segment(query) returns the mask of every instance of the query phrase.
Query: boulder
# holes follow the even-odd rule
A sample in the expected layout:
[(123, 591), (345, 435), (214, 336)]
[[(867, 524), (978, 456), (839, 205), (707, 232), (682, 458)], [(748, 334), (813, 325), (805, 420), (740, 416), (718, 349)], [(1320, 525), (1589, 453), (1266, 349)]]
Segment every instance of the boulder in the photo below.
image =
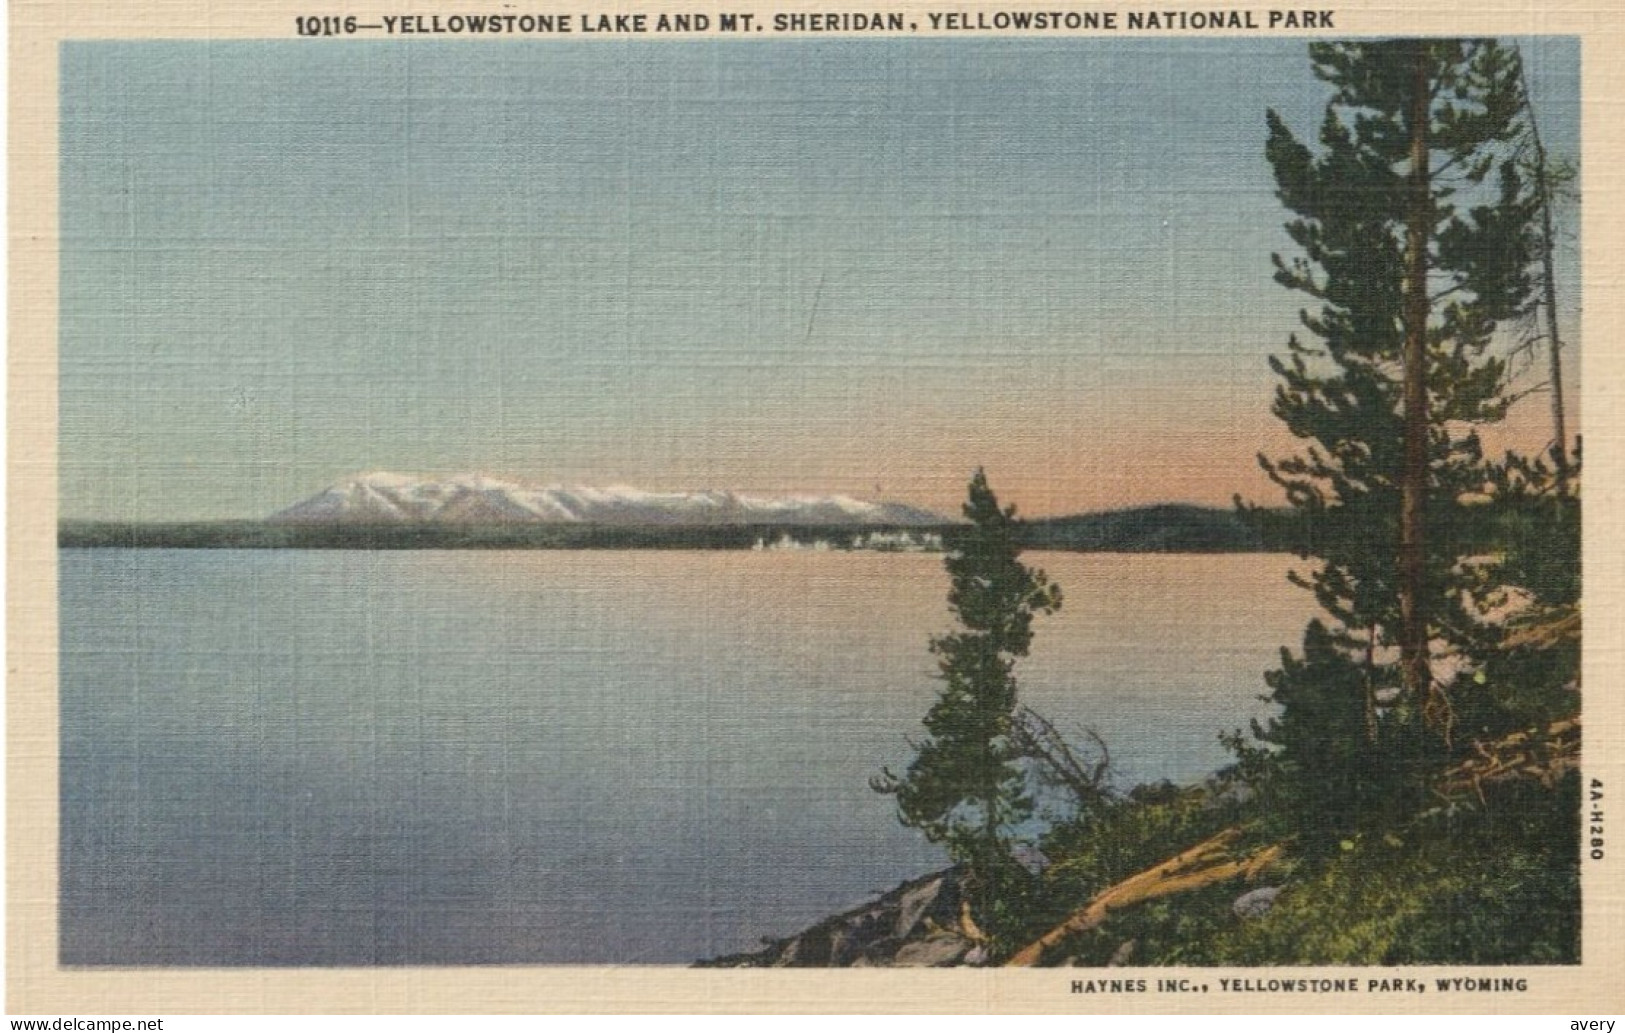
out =
[(1122, 967), (1129, 964), (1138, 946), (1136, 939), (1128, 939), (1118, 946), (1107, 962), (1107, 967)]
[(893, 965), (900, 967), (946, 967), (959, 963), (974, 946), (973, 942), (954, 934), (940, 934), (924, 940), (906, 943), (897, 950), (893, 958)]
[(948, 877), (944, 873), (901, 891), (897, 903), (897, 917), (893, 934), (903, 940), (909, 937), (938, 902)]
[(1237, 917), (1248, 919), (1261, 917), (1271, 910), (1277, 897), (1281, 891), (1281, 887), (1260, 887), (1243, 894), (1232, 903), (1232, 911)]

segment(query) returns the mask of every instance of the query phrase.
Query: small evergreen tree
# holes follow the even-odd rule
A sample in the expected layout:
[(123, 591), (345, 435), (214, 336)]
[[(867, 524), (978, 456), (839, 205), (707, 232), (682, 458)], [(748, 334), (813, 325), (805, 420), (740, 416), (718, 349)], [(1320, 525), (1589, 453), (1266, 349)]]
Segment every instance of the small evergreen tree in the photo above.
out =
[(1034, 616), (1053, 612), (1061, 606), (1061, 591), (1041, 572), (1020, 564), (1014, 505), (1002, 509), (982, 470), (976, 470), (963, 511), (971, 526), (955, 540), (944, 562), (951, 579), (948, 601), (962, 628), (930, 640), (944, 688), (923, 721), (927, 734), (903, 777), (886, 771), (871, 783), (877, 791), (896, 795), (900, 821), (947, 847), (955, 862), (966, 865), (978, 922), (995, 937), (1018, 916), (1011, 913), (1026, 873), (1012, 859), (1011, 829), (1032, 816), (1034, 804), (1025, 790), (1026, 777), (1014, 732), (1017, 713), (1016, 659), (1029, 654)]

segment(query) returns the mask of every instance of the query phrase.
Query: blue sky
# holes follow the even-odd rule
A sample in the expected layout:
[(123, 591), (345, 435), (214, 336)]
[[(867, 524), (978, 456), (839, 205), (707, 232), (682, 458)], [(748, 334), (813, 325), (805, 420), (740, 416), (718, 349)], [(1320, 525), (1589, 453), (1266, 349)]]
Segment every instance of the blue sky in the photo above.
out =
[[(1265, 357), (1281, 350), (1301, 300), (1270, 282), (1269, 252), (1288, 248), (1263, 149), (1265, 108), (1275, 106), (1303, 137), (1313, 133), (1325, 100), (1300, 41), (1079, 38), (497, 43), (74, 43), (62, 49), (61, 499), (63, 516), (155, 520), (262, 516), (355, 471), (484, 472), (533, 482), (876, 494), (951, 510), (976, 464), (1027, 513), (1057, 513), (1171, 498), (1225, 504), (1235, 490), (1268, 499), (1253, 453), (1285, 446), (1267, 411), (1272, 387)], [(1523, 42), (1549, 147), (1578, 155), (1578, 45), (1566, 39)]]

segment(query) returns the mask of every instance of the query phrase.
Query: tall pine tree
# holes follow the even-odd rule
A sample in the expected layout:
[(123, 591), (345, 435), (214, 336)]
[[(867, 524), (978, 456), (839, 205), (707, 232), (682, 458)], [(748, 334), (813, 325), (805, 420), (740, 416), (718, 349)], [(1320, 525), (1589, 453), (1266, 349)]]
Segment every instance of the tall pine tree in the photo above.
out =
[(1490, 40), (1400, 40), (1311, 44), (1313, 72), (1332, 89), (1316, 150), (1301, 143), (1271, 110), (1267, 152), (1299, 255), (1275, 259), (1277, 281), (1317, 303), (1301, 317), (1308, 339), (1292, 335), (1287, 358), (1270, 360), (1280, 379), (1273, 411), (1306, 446), (1298, 456), (1259, 460), (1304, 521), (1318, 565), (1304, 580), (1326, 613), (1308, 628), (1302, 658), (1289, 656), (1267, 679), (1282, 713), (1254, 734), (1279, 748), (1276, 760), (1318, 812), (1340, 827), (1408, 806), (1419, 777), (1449, 746), (1459, 701), (1442, 673), (1477, 624), (1463, 560), (1479, 544), (1477, 503), (1493, 479), (1474, 428), (1503, 418), (1509, 405), (1506, 362), (1492, 348), (1498, 325), (1525, 314), (1531, 304), (1535, 201), (1519, 176), (1512, 147), (1525, 106), (1517, 53)]
[(931, 639), (930, 647), (937, 660), (943, 690), (923, 720), (927, 734), (903, 777), (886, 772), (872, 783), (877, 791), (895, 794), (901, 822), (922, 830), (931, 841), (945, 844), (955, 861), (967, 866), (979, 923), (995, 936), (1014, 916), (1008, 914), (1024, 874), (1012, 860), (1010, 830), (1033, 814), (1014, 726), (1018, 702), (1014, 663), (1029, 652), (1034, 616), (1055, 612), (1061, 605), (1061, 592), (1042, 572), (1020, 564), (1015, 507), (1001, 507), (982, 470), (975, 471), (963, 511), (971, 526), (955, 540), (944, 562), (951, 579), (948, 603), (962, 628)]

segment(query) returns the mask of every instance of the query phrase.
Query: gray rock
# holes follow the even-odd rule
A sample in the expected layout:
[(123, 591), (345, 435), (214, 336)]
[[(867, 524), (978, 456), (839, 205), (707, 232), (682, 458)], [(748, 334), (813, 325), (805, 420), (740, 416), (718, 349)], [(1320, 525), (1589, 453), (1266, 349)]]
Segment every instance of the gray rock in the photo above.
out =
[(902, 894), (898, 902), (898, 912), (893, 934), (900, 939), (905, 939), (913, 933), (923, 917), (930, 911), (940, 895), (945, 881), (945, 877), (938, 877), (930, 880)]
[(795, 964), (800, 950), (801, 942), (799, 938), (793, 938), (777, 945), (768, 952), (763, 952), (766, 957), (767, 963), (777, 966), (791, 966)]
[(900, 967), (946, 967), (960, 962), (973, 946), (970, 941), (955, 935), (943, 935), (906, 944), (895, 953), (893, 964)]
[(1128, 965), (1137, 948), (1137, 940), (1129, 939), (1121, 944), (1114, 952), (1107, 962), (1107, 967), (1120, 967)]
[(1203, 784), (1205, 795), (1203, 802), (1203, 808), (1210, 811), (1229, 806), (1245, 804), (1252, 800), (1256, 794), (1251, 786), (1234, 778), (1222, 778), (1215, 776), (1206, 780)]
[(1262, 917), (1272, 909), (1276, 898), (1281, 891), (1281, 887), (1261, 887), (1250, 891), (1237, 898), (1232, 905), (1232, 911), (1236, 916), (1245, 919)]
[(917, 965), (954, 964), (971, 946), (969, 941), (945, 930), (957, 927), (960, 906), (959, 873), (951, 869), (908, 881), (864, 905), (836, 915), (785, 939), (766, 940), (760, 949), (696, 963), (702, 967), (798, 967)]

